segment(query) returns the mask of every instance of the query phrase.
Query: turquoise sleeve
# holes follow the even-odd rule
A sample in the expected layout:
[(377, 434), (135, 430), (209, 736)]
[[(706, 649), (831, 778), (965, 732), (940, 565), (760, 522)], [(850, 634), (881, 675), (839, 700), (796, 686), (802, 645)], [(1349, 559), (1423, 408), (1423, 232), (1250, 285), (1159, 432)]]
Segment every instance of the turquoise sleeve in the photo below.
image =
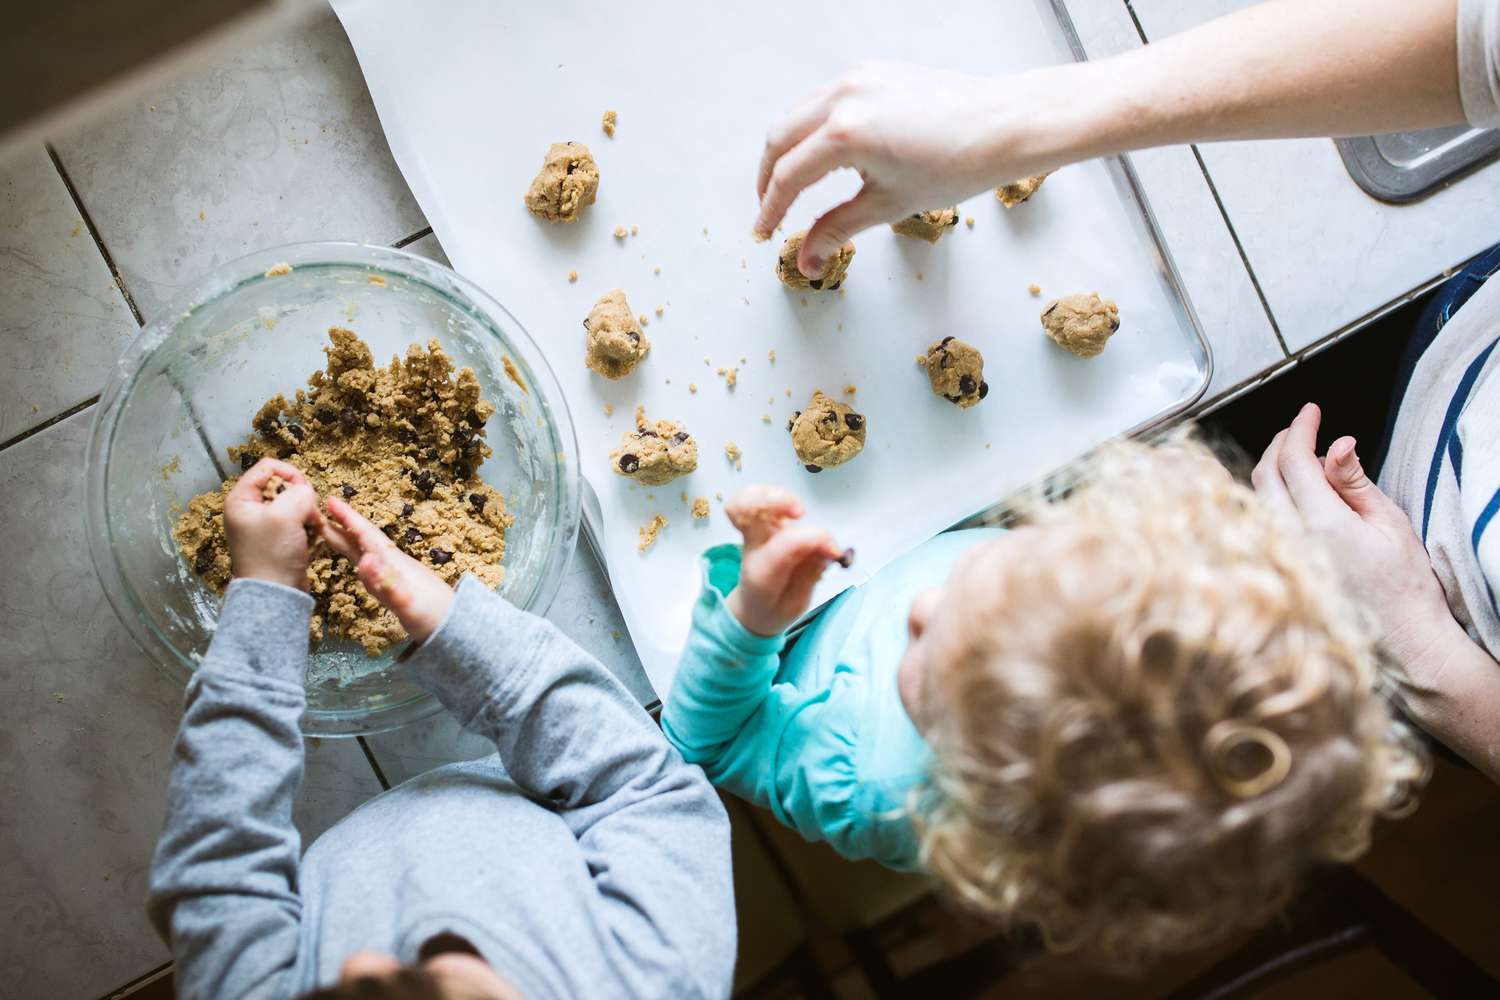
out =
[(743, 628), (724, 603), (738, 580), (740, 549), (726, 544), (709, 550), (704, 556), (705, 586), (694, 609), (692, 629), (660, 721), (667, 737), (689, 762), (698, 764), (716, 786), (766, 809), (811, 841), (826, 840), (847, 857), (865, 857), (882, 852), (867, 843), (854, 801), (858, 794), (849, 733), (825, 714), (830, 691), (804, 692), (790, 683), (775, 683), (785, 636), (760, 637)]

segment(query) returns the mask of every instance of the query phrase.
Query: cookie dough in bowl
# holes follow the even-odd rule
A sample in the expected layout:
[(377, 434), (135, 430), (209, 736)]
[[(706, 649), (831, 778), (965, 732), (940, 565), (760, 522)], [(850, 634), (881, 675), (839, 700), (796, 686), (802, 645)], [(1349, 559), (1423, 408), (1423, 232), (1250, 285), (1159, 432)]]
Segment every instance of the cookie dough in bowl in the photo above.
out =
[[(580, 520), (576, 437), (559, 385), (529, 334), (500, 303), (448, 268), (400, 250), (324, 242), (266, 250), (223, 266), (166, 309), (125, 349), (96, 408), (86, 471), (89, 550), (109, 601), (133, 637), (165, 674), (184, 684), (197, 667), (213, 635), (228, 569), (213, 512), (216, 495), (261, 454), (273, 454), (298, 465), (321, 492), (339, 494), (442, 576), (472, 573), (520, 608), (546, 610), (571, 557)], [(437, 703), (395, 667), (405, 644), (330, 556), (322, 565), (314, 555), (310, 586), (317, 606), (306, 674), (303, 728), (308, 735), (350, 735), (387, 730), (439, 711)]]

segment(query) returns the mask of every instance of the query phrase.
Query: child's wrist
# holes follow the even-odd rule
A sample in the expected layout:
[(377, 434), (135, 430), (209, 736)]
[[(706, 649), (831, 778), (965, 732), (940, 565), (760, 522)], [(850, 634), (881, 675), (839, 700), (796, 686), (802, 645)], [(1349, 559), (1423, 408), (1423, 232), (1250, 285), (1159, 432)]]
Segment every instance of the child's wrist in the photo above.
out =
[(774, 616), (763, 613), (754, 608), (753, 603), (745, 600), (743, 587), (738, 587), (728, 595), (725, 601), (726, 606), (738, 623), (749, 633), (760, 638), (770, 638), (781, 634), (785, 630), (787, 623), (778, 622)]

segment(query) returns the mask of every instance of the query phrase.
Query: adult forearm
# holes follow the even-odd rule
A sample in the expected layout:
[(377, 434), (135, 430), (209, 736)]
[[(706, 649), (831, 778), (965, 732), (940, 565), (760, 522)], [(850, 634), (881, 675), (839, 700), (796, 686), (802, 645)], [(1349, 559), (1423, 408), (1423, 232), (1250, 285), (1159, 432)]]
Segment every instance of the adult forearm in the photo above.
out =
[(1154, 146), (1231, 139), (1358, 135), (1463, 122), (1459, 92), (1456, 29), (1457, 0), (1270, 0), (1112, 58), (1041, 71), (1046, 110), (1036, 123), (1036, 161), (1054, 164)]
[(1500, 784), (1500, 730), (1495, 721), (1500, 718), (1500, 664), (1470, 638), (1452, 618), (1434, 628), (1423, 630), (1422, 640), (1391, 651), (1398, 664), (1398, 696), (1412, 720), (1495, 781)]

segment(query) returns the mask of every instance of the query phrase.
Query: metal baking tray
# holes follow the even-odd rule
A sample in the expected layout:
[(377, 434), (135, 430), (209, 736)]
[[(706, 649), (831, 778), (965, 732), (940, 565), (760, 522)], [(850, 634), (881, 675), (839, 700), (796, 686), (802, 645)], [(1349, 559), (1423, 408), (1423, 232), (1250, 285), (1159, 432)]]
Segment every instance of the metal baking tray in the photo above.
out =
[(1336, 140), (1335, 144), (1352, 179), (1367, 193), (1382, 201), (1399, 204), (1417, 200), (1457, 180), (1500, 155), (1500, 130), (1477, 129), (1466, 126), (1451, 126), (1442, 128)]

